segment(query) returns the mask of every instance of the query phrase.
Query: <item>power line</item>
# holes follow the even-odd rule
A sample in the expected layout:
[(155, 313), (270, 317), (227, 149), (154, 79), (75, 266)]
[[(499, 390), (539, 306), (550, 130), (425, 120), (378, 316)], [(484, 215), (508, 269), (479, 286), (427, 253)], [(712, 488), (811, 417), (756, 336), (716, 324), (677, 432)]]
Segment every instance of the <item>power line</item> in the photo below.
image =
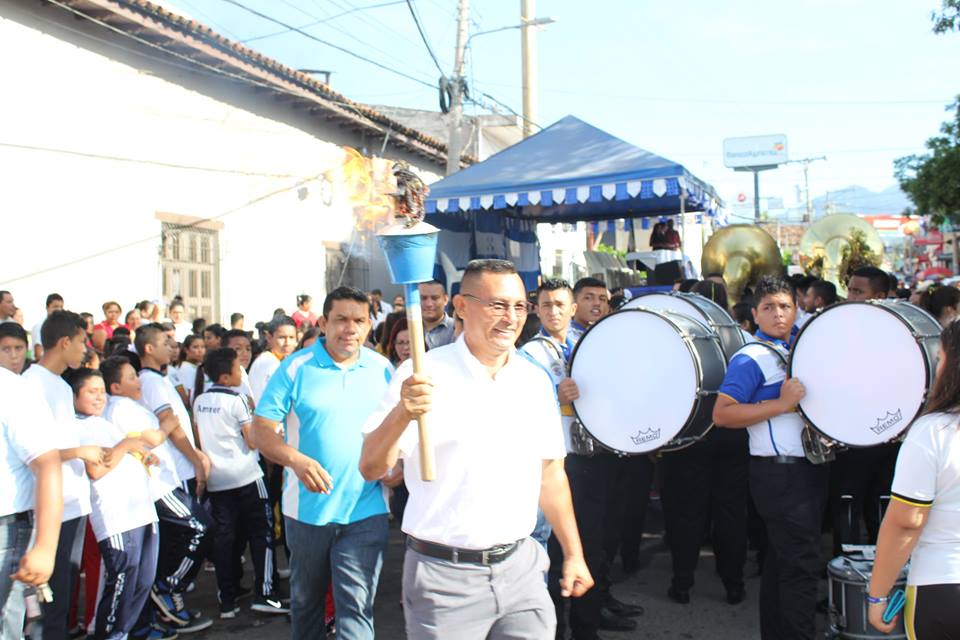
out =
[(281, 178), (290, 178), (297, 177), (292, 174), (284, 174), (257, 172), (235, 169), (190, 165), (161, 161), (103, 154), (66, 149), (24, 144), (5, 142), (0, 141), (0, 147), (10, 148), (67, 155), (112, 161), (151, 165), (168, 168), (218, 173), (258, 177)]
[(386, 65), (328, 41), (315, 36), (293, 25), (286, 23), (247, 6), (236, 0), (221, 0), (235, 6), (261, 18), (304, 36), (312, 40), (330, 47), (357, 59), (361, 60), (389, 72), (433, 89), (438, 89), (438, 86)]
[[(346, 15), (359, 11), (389, 6), (399, 4), (403, 4), (406, 0), (391, 0), (393, 1), (383, 3), (358, 7), (321, 19), (316, 17), (313, 22), (299, 26), (298, 29), (306, 29), (335, 20)], [(251, 42), (269, 38), (291, 32), (288, 28), (283, 30), (239, 40), (240, 42), (245, 44)]]
[(430, 56), (441, 75), (444, 76), (445, 74), (426, 36), (418, 16), (415, 10), (412, 0), (406, 0), (407, 5), (422, 40)]
[[(0, 280), (5, 283), (10, 283), (31, 278), (40, 275), (78, 264), (147, 242), (156, 240), (163, 237), (160, 233), (119, 245), (79, 258), (68, 261), (9, 279)], [(321, 178), (323, 174), (318, 174), (289, 186), (273, 190), (214, 216), (202, 218), (188, 224), (178, 226), (187, 229), (196, 227), (206, 222), (215, 221), (276, 196), (296, 189), (308, 183)]]

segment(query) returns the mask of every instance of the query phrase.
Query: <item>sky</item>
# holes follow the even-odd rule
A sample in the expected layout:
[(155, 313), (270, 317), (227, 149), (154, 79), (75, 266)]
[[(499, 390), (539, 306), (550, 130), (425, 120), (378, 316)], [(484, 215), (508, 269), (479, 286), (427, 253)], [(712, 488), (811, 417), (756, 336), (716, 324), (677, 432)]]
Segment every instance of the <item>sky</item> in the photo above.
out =
[[(741, 193), (752, 195), (752, 175), (723, 167), (722, 142), (727, 137), (786, 134), (790, 159), (827, 156), (809, 166), (810, 190), (814, 197), (855, 185), (878, 191), (895, 185), (893, 159), (918, 152), (948, 116), (945, 108), (959, 92), (960, 33), (936, 35), (931, 32), (931, 12), (940, 7), (940, 0), (796, 0), (787, 3), (756, 0), (536, 0), (537, 17), (554, 17), (557, 22), (538, 29), (539, 126), (547, 126), (570, 113), (631, 143), (675, 161), (713, 185), (729, 204)], [(330, 70), (332, 88), (360, 102), (437, 110), (436, 84), (440, 74), (418, 33), (405, 0), (232, 0), (425, 83), (383, 69), (292, 31), (271, 36), (284, 29), (226, 0), (168, 0), (164, 3), (224, 34), (260, 51), (292, 67)], [(520, 23), (520, 0), (470, 0), (470, 42), (466, 72), (473, 96), (486, 93), (519, 112), (521, 107), (520, 30), (479, 33)], [(410, 0), (421, 18), (424, 31), (445, 75), (452, 74), (456, 33), (457, 0)], [(761, 174), (761, 197), (783, 198), (788, 207), (802, 199), (803, 165), (791, 164)]]

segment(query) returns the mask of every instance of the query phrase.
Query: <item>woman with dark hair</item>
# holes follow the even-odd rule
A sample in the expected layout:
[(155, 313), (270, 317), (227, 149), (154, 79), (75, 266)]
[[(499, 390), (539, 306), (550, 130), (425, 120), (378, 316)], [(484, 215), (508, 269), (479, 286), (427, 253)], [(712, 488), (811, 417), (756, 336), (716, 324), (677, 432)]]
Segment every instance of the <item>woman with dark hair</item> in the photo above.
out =
[(938, 320), (942, 327), (945, 327), (956, 319), (958, 315), (958, 306), (960, 306), (960, 290), (952, 286), (934, 284), (929, 286), (921, 295), (919, 305)]
[(175, 386), (183, 399), (186, 407), (192, 407), (192, 401), (196, 395), (196, 388), (197, 372), (202, 363), (206, 353), (206, 348), (203, 336), (193, 334), (186, 337), (181, 345)]
[(935, 382), (924, 415), (913, 423), (899, 452), (890, 501), (879, 532), (875, 561), (867, 595), (869, 620), (874, 627), (886, 633), (892, 630), (896, 621), (885, 623), (882, 618), (892, 589), (904, 565), (909, 561), (904, 618), (907, 637), (919, 640), (960, 638), (960, 540), (960, 323), (951, 322), (941, 332), (941, 350)]
[(293, 313), (291, 317), (294, 321), (298, 329), (305, 325), (309, 327), (316, 325), (318, 318), (311, 310), (312, 298), (309, 294), (301, 294), (296, 297), (297, 310)]
[(411, 345), (407, 319), (402, 316), (398, 321), (393, 324), (391, 330), (390, 334), (384, 346), (383, 355), (387, 357), (394, 366), (396, 367), (411, 357)]

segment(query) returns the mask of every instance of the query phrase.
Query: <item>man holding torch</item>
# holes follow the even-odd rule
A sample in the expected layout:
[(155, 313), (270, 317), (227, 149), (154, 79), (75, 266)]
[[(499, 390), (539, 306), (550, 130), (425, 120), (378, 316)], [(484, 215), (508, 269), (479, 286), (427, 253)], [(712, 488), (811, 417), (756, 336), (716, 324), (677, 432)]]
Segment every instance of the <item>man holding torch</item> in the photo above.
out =
[[(541, 546), (531, 539), (539, 503), (564, 551), (561, 595), (577, 598), (594, 585), (583, 556), (563, 463), (565, 449), (558, 408), (551, 381), (541, 368), (516, 351), (514, 345), (528, 312), (523, 285), (512, 263), (500, 260), (475, 260), (468, 265), (453, 305), (464, 322), (464, 333), (455, 343), (426, 352), (419, 374), (409, 361), (399, 367), (382, 402), (367, 422), (359, 469), (366, 480), (381, 479), (401, 456), (405, 461), (405, 476), (410, 495), (402, 527), (408, 537), (403, 579), (403, 600), (408, 638), (554, 638), (556, 620), (544, 576), (550, 562)], [(433, 480), (422, 479), (420, 438), (415, 419), (427, 415), (436, 473)]]

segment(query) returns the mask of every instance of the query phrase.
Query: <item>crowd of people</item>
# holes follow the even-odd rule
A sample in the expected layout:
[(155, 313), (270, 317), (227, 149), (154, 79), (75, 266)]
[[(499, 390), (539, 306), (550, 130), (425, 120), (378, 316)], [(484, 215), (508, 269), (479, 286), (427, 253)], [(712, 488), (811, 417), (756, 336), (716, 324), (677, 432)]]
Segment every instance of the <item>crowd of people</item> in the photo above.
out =
[[(205, 562), (215, 568), (220, 619), (234, 618), (245, 600), (262, 615), (291, 614), (293, 638), (317, 637), (330, 628), (346, 639), (374, 637), (373, 609), (392, 516), (401, 522), (406, 546), (402, 587), (407, 636), (416, 638), (533, 638), (597, 638), (600, 631), (635, 631), (644, 608), (613, 597), (611, 573), (618, 558), (626, 574), (638, 572), (650, 493), (661, 497), (673, 577), (665, 592), (678, 605), (689, 605), (701, 546), (712, 543), (730, 607), (744, 602), (747, 548), (756, 548), (761, 567), (760, 620), (764, 640), (814, 637), (823, 525), (832, 529), (836, 554), (844, 543), (878, 543), (878, 558), (869, 597), (869, 620), (879, 628), (890, 628), (879, 616), (896, 576), (914, 547), (909, 622), (921, 638), (944, 637), (928, 629), (957, 629), (958, 618), (949, 605), (960, 583), (956, 519), (957, 429), (960, 289), (942, 285), (911, 292), (879, 268), (861, 267), (848, 282), (847, 300), (902, 298), (923, 307), (943, 325), (942, 354), (929, 408), (904, 442), (844, 451), (830, 465), (809, 464), (801, 442), (803, 385), (773, 364), (770, 347), (783, 353), (812, 314), (839, 301), (835, 285), (808, 277), (765, 278), (732, 307), (721, 276), (677, 282), (675, 289), (705, 296), (730, 312), (750, 342), (731, 359), (713, 414), (716, 428), (684, 450), (653, 456), (619, 456), (605, 450), (576, 419), (577, 381), (569, 377), (569, 363), (580, 336), (627, 299), (595, 278), (548, 280), (529, 293), (509, 261), (471, 262), (453, 299), (440, 281), (419, 285), (426, 352), (424, 370), (414, 374), (404, 299), (342, 286), (327, 295), (318, 316), (309, 295), (298, 296), (293, 314), (281, 310), (249, 332), (240, 313), (230, 316), (230, 328), (186, 317), (183, 301), (137, 303), (126, 315), (115, 300), (102, 304), (103, 320), (66, 310), (62, 295), (47, 296), (46, 317), (27, 333), (9, 291), (0, 292), (0, 416), (4, 429), (0, 497), (2, 637), (171, 638), (210, 627), (214, 621), (188, 604), (190, 590)], [(416, 420), (428, 416), (438, 479), (425, 481)], [(253, 566), (252, 588), (243, 585), (245, 556)], [(881, 527), (881, 496), (894, 496)], [(84, 603), (77, 603), (80, 570), (85, 574)]]

